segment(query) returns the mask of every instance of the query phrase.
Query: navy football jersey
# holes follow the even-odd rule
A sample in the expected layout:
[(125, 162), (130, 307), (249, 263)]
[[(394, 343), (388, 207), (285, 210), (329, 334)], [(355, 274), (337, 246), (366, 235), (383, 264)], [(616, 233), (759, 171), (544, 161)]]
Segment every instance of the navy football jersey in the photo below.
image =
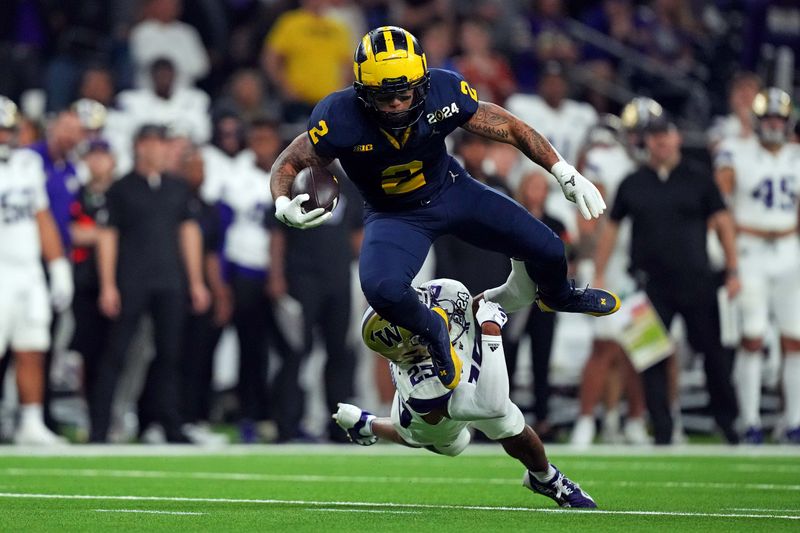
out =
[(356, 185), (369, 205), (377, 210), (394, 210), (417, 205), (422, 200), (435, 196), (446, 180), (451, 157), (446, 151), (445, 137), (472, 117), (478, 107), (478, 95), (458, 73), (440, 69), (430, 69), (431, 82), (421, 119), (398, 139), (381, 129), (368, 113), (352, 87), (331, 94), (317, 104), (310, 118), (307, 133), (317, 153), (324, 157), (338, 158), (347, 175)]

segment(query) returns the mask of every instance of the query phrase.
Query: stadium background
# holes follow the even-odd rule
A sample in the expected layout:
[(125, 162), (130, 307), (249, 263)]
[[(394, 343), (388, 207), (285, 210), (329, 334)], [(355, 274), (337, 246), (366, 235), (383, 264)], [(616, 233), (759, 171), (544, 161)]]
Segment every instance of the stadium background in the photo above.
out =
[[(119, 174), (130, 164), (130, 141), (137, 124), (166, 121), (171, 130), (199, 145), (214, 142), (212, 124), (225, 113), (236, 112), (246, 119), (263, 116), (278, 121), (285, 142), (304, 129), (304, 118), (320, 95), (349, 83), (350, 56), (358, 38), (371, 27), (389, 23), (404, 26), (420, 37), (431, 65), (461, 70), (483, 99), (502, 103), (515, 93), (534, 93), (543, 74), (556, 60), (569, 83), (570, 98), (589, 103), (597, 113), (617, 113), (633, 96), (646, 95), (658, 100), (681, 127), (688, 156), (708, 162), (708, 132), (717, 117), (728, 114), (728, 88), (737, 71), (756, 72), (767, 85), (778, 85), (794, 95), (799, 81), (794, 56), (800, 42), (800, 9), (792, 1), (715, 1), (659, 0), (636, 2), (609, 0), (602, 2), (518, 1), (300, 2), (244, 0), (194, 0), (181, 3), (173, 0), (57, 1), (13, 0), (0, 26), (0, 92), (18, 102), (25, 118), (21, 139), (26, 144), (45, 137), (50, 121), (80, 97), (91, 97), (108, 106), (107, 139), (117, 156)], [(584, 317), (567, 317), (559, 323), (554, 346), (552, 382), (562, 393), (553, 398), (553, 423), (568, 426), (575, 416), (575, 389), (592, 335)], [(65, 349), (70, 331), (70, 317), (62, 317), (51, 379), (55, 391), (54, 416), (68, 426), (86, 424), (80, 392), (80, 357)], [(127, 108), (119, 104), (136, 92), (149, 89), (148, 70), (152, 61), (163, 56), (173, 59), (180, 83), (195, 96), (185, 109), (154, 113), (147, 107)], [(324, 437), (327, 415), (320, 389), (323, 354), (318, 348), (307, 361), (301, 378), (309, 395), (304, 426), (311, 438)], [(690, 413), (704, 404), (706, 398), (697, 360), (684, 349), (682, 386), (687, 430), (711, 431), (710, 418)], [(227, 334), (218, 348), (214, 382), (219, 410), (215, 420), (224, 421), (225, 391), (235, 387), (236, 351), (233, 335)], [(375, 384), (374, 357), (362, 351), (354, 378), (361, 405), (380, 411), (382, 405)], [(284, 14), (296, 9), (325, 12), (311, 33), (275, 31)], [(491, 146), (486, 164), (514, 189), (517, 161), (503, 147)], [(276, 63), (270, 53), (280, 50), (285, 56), (309, 38), (324, 44), (305, 57), (306, 67)], [(518, 369), (515, 396), (523, 404), (530, 402), (531, 380), (523, 359)], [(6, 432), (13, 417), (13, 373), (8, 372), (4, 407)], [(162, 32), (142, 25), (160, 17), (171, 30)], [(357, 324), (363, 303), (355, 286), (353, 322)], [(763, 407), (777, 410), (777, 397), (768, 396)], [(138, 393), (134, 387), (121, 402), (132, 401)], [(433, 260), (423, 275), (432, 276), (437, 270)], [(135, 359), (146, 362), (145, 347)], [(102, 73), (89, 82), (87, 73)], [(169, 20), (175, 14), (185, 25)], [(777, 378), (765, 382), (775, 388)], [(72, 157), (82, 157), (79, 146)]]

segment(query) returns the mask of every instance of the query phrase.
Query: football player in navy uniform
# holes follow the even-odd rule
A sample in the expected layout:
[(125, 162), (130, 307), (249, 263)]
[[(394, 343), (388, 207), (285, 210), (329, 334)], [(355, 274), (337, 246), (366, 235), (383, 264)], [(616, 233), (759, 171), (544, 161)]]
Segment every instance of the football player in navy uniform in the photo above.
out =
[(516, 202), (476, 181), (446, 152), (445, 137), (458, 127), (488, 138), (513, 145), (533, 161), (554, 173), (566, 197), (577, 204), (584, 218), (598, 217), (606, 207), (598, 190), (559, 155), (544, 137), (500, 106), (479, 100), (476, 92), (458, 73), (427, 67), (425, 56), (416, 38), (403, 28), (387, 26), (371, 30), (361, 41), (354, 54), (354, 86), (331, 94), (318, 103), (310, 118), (307, 132), (297, 136), (277, 159), (271, 172), (271, 191), (276, 205), (276, 217), (289, 226), (308, 229), (326, 222), (332, 215), (320, 208), (305, 212), (300, 205), (310, 197), (304, 193), (290, 199), (291, 184), (301, 168), (327, 165), (337, 158), (366, 201), (365, 228), (359, 267), (361, 287), (370, 305), (385, 319), (420, 335), (429, 347), (440, 381), (451, 390), (460, 380), (462, 362), (449, 343), (447, 314), (420, 304), (411, 284), (435, 238), (449, 233), (472, 244), (523, 260), (527, 276), (514, 271), (505, 287), (490, 297), (509, 311), (535, 302), (544, 310), (606, 315), (617, 311), (620, 302), (614, 294), (600, 289), (578, 289), (566, 279), (567, 267), (562, 240)]

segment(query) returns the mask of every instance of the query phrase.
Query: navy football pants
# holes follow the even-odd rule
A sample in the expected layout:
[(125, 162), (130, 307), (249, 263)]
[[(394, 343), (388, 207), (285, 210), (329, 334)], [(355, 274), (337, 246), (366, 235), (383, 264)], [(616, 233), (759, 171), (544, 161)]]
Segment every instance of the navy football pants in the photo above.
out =
[(529, 274), (549, 300), (556, 302), (566, 297), (570, 289), (566, 278), (567, 266), (563, 244), (556, 234), (516, 202), (473, 179), (464, 169), (453, 163), (449, 168), (460, 176), (426, 205), (399, 212), (368, 211), (365, 220), (365, 233), (361, 251), (359, 269), (361, 286), (367, 300), (380, 316), (393, 323), (419, 334), (448, 353), (449, 338), (440, 318), (421, 304), (410, 283), (419, 270), (433, 242), (441, 235), (451, 234), (479, 247), (524, 260)]

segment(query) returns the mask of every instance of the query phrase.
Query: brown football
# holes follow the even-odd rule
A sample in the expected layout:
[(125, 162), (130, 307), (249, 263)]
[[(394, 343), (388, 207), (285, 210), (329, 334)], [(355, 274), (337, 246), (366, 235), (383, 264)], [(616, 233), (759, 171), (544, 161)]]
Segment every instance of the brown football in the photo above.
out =
[(330, 171), (323, 167), (314, 166), (305, 168), (298, 173), (294, 180), (291, 190), (291, 194), (292, 198), (300, 194), (308, 194), (311, 198), (301, 204), (302, 209), (307, 212), (320, 207), (330, 212), (334, 210), (338, 202), (340, 189), (338, 180)]

